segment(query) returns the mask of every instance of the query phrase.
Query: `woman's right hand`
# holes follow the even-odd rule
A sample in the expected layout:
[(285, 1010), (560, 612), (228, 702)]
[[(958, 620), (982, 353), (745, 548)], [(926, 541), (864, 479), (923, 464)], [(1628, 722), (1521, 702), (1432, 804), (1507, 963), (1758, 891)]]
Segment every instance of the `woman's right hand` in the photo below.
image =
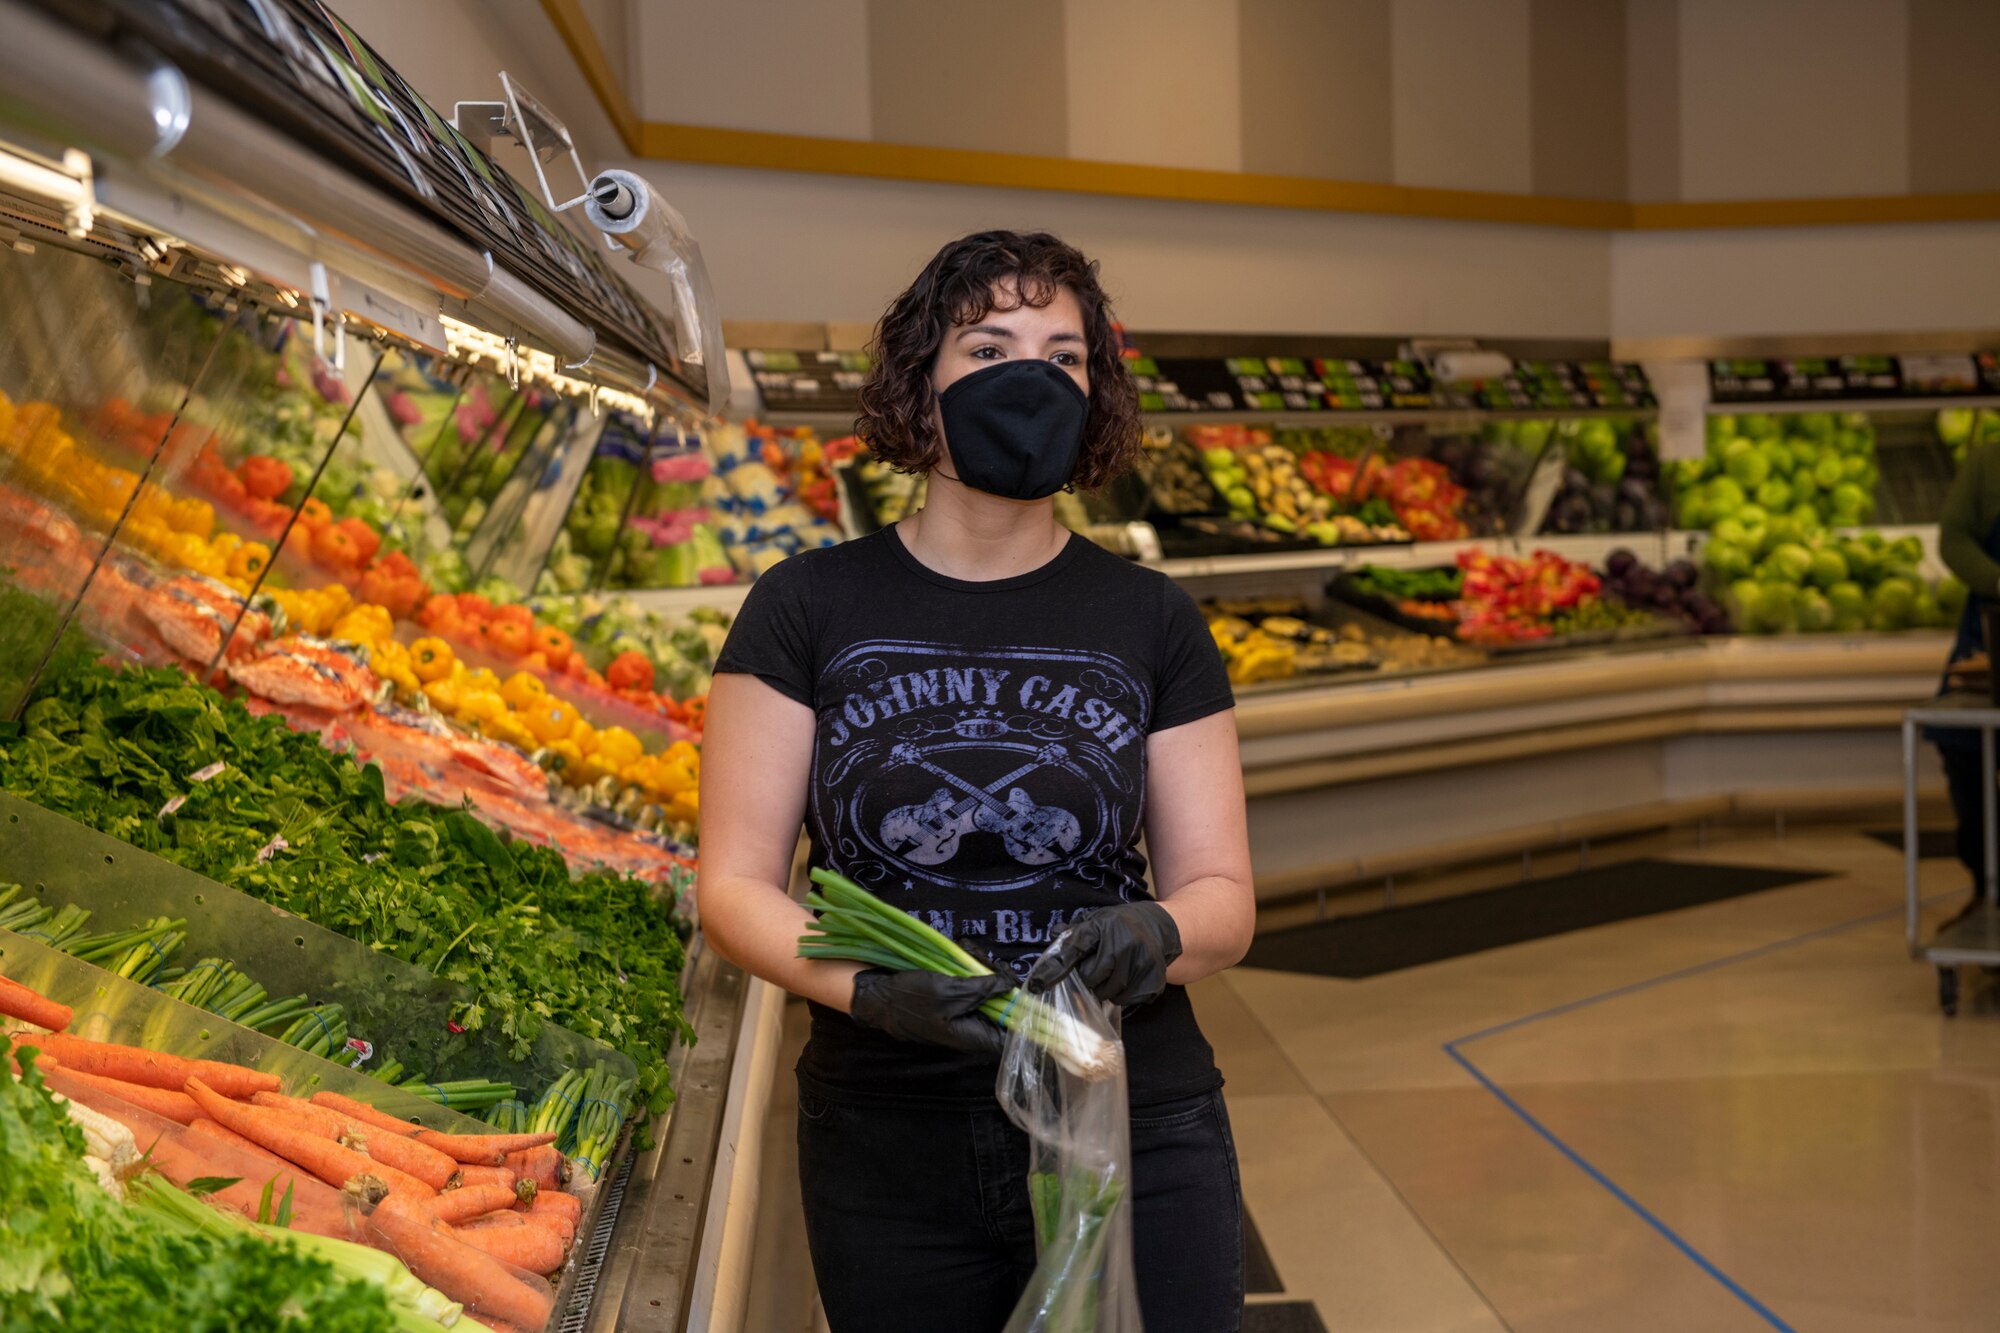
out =
[(902, 1040), (928, 1043), (962, 1051), (999, 1055), (1003, 1046), (1002, 1028), (978, 1011), (982, 1003), (1009, 993), (1015, 986), (1010, 976), (995, 974), (971, 977), (954, 977), (926, 971), (868, 968), (856, 974), (849, 1015), (859, 1024)]

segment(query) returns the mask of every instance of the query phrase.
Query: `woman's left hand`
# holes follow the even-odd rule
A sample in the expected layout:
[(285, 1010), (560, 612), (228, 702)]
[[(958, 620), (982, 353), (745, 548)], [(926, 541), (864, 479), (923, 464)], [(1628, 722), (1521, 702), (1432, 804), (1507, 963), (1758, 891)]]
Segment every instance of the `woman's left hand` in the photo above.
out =
[(1098, 909), (1070, 927), (1051, 949), (1044, 953), (1028, 974), (1024, 987), (1033, 994), (1046, 991), (1072, 972), (1100, 999), (1129, 1009), (1157, 998), (1167, 987), (1167, 969), (1182, 952), (1181, 934), (1172, 915), (1157, 902), (1145, 901)]

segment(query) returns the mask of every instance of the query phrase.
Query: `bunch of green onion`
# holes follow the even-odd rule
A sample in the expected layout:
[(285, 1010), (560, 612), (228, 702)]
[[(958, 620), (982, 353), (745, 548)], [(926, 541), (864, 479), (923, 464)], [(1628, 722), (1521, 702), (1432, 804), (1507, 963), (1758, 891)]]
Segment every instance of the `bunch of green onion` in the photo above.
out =
[(598, 1178), (615, 1145), (636, 1086), (634, 1080), (620, 1079), (604, 1070), (600, 1062), (585, 1079), (582, 1098), (569, 1140), (561, 1149), (593, 1180)]
[(16, 900), (25, 890), (22, 884), (16, 882), (0, 885), (0, 929), (20, 931), (37, 925), (51, 915), (51, 910), (31, 899)]
[[(1049, 1333), (1094, 1333), (1098, 1325), (1098, 1282), (1109, 1237), (1108, 1222), (1124, 1196), (1124, 1183), (1094, 1171), (1074, 1167), (1065, 1175), (1055, 1172), (1032, 1172), (1029, 1177), (1030, 1202), (1037, 1234), (1038, 1270), (1057, 1275), (1088, 1275), (1088, 1280), (1056, 1281), (1040, 1292), (1036, 1328)], [(1065, 1193), (1075, 1214), (1068, 1234), (1063, 1234)]]
[(568, 1139), (582, 1100), (582, 1089), (586, 1076), (582, 1071), (573, 1069), (566, 1072), (547, 1088), (529, 1111), (526, 1129), (522, 1132), (556, 1134), (558, 1147)]
[(629, 1111), (636, 1084), (634, 1080), (621, 1079), (597, 1062), (588, 1073), (571, 1069), (549, 1086), (533, 1107), (509, 1113), (504, 1124), (509, 1132), (552, 1133), (558, 1135), (556, 1146), (594, 1179), (600, 1174)]
[(80, 935), (91, 914), (88, 910), (79, 908), (72, 904), (66, 904), (59, 911), (49, 914), (43, 908), (44, 916), (30, 924), (13, 927), (19, 932), (59, 950), (65, 950), (71, 941)]
[(350, 1058), (347, 1046), (347, 1030), (342, 1006), (338, 1004), (323, 1004), (309, 1007), (294, 1020), (277, 1039), (282, 1042), (324, 1059), (346, 1061)]
[(499, 1102), (489, 1109), (484, 1119), (497, 1133), (531, 1133), (530, 1107), (518, 1097)]
[(81, 938), (64, 945), (65, 951), (83, 961), (95, 963), (123, 977), (145, 984), (152, 984), (163, 972), (185, 937), (185, 920), (160, 917), (150, 920), (140, 929)]
[[(820, 891), (808, 893), (807, 902), (818, 917), (797, 945), (802, 958), (853, 961), (896, 970), (923, 970), (958, 977), (988, 976), (993, 970), (934, 928), (885, 903), (841, 875), (816, 867), (809, 873)], [(1018, 988), (981, 1006), (981, 1012), (1009, 1030), (1019, 1032), (1046, 1050), (1069, 1073), (1093, 1082), (1122, 1071), (1122, 1049), (1068, 1015)]]
[(516, 1092), (514, 1085), (483, 1079), (468, 1079), (439, 1082), (426, 1081), (422, 1075), (414, 1075), (396, 1084), (400, 1089), (417, 1097), (469, 1115), (485, 1110), (497, 1103), (513, 1098)]
[(280, 1023), (290, 1024), (313, 1007), (303, 994), (272, 1000), (264, 986), (237, 970), (229, 960), (212, 957), (199, 960), (195, 965), (155, 983), (156, 988), (173, 997), (254, 1030), (263, 1031)]

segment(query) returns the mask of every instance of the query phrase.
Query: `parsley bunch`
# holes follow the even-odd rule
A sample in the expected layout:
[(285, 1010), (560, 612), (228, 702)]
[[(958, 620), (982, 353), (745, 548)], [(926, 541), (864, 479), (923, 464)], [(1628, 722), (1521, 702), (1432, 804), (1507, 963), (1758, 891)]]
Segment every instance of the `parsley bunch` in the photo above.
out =
[[(469, 988), (473, 997), (452, 1016), (466, 1029), (498, 1031), (515, 1057), (524, 1057), (547, 1021), (624, 1051), (638, 1065), (638, 1092), (655, 1113), (670, 1099), (665, 1058), (676, 1039), (691, 1039), (677, 984), (685, 952), (670, 906), (636, 877), (593, 871), (574, 876), (557, 850), (502, 838), (465, 810), (385, 798), (380, 773), (267, 715), (260, 717), (174, 669), (118, 669), (68, 656), (50, 669), (19, 723), (0, 723), (0, 787)], [(210, 781), (190, 784), (186, 776), (220, 759), (229, 767)], [(257, 852), (281, 834), (289, 848), (261, 863)], [(186, 802), (166, 821), (158, 813), (171, 798), (186, 795)]]

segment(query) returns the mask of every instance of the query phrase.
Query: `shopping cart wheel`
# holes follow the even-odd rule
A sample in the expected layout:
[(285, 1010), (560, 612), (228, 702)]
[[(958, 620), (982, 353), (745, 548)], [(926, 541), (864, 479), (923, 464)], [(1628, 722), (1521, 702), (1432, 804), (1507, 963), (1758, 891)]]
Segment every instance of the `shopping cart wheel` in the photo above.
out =
[(1938, 966), (1938, 996), (1941, 1009), (1946, 1016), (1953, 1016), (1957, 1013), (1959, 1001), (1959, 973), (1956, 966)]

